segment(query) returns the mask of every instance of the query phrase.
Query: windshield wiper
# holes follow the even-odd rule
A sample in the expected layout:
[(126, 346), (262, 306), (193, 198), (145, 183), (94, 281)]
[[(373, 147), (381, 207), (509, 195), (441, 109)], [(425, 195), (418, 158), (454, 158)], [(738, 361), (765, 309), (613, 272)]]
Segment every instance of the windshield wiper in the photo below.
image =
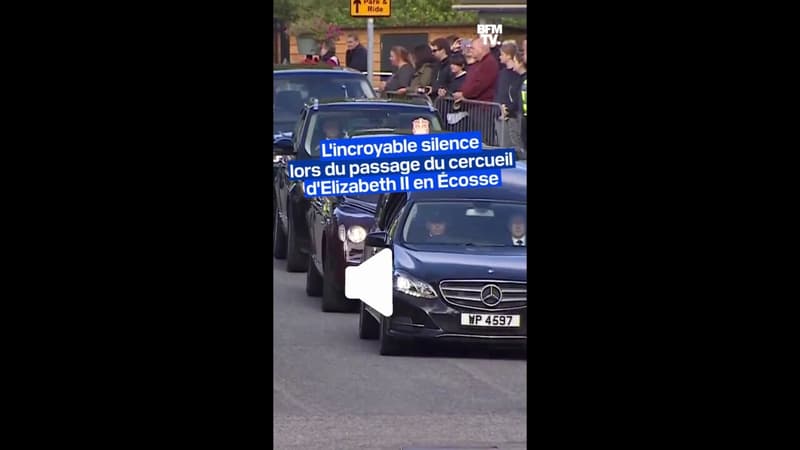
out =
[(504, 247), (507, 245), (503, 244), (479, 244), (469, 243), (465, 243), (462, 245), (469, 247), (475, 246), (480, 247)]

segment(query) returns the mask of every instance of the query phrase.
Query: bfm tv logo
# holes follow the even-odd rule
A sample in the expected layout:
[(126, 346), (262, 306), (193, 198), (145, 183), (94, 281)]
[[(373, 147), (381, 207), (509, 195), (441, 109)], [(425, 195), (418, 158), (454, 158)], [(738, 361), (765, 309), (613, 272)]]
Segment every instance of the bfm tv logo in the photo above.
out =
[(499, 38), (503, 32), (503, 28), (502, 24), (477, 24), (477, 33), (481, 38), (486, 45), (491, 46), (496, 46), (499, 42)]

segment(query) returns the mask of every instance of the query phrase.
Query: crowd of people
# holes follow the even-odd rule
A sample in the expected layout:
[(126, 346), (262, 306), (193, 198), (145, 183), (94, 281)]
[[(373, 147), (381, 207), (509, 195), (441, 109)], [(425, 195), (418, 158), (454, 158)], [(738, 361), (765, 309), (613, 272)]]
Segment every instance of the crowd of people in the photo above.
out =
[[(382, 83), (381, 92), (397, 95), (418, 94), (429, 96), (433, 99), (453, 99), (456, 105), (464, 100), (483, 102), (483, 110), (494, 112), (493, 106), (500, 105), (500, 110), (495, 119), (469, 123), (453, 124), (452, 130), (478, 129), (489, 136), (496, 136), (498, 142), (510, 142), (511, 146), (524, 152), (527, 147), (526, 139), (527, 119), (527, 39), (523, 40), (521, 45), (513, 41), (506, 41), (494, 46), (489, 45), (481, 39), (473, 39), (450, 36), (434, 40), (428, 45), (419, 45), (410, 51), (402, 46), (391, 47), (390, 60), (394, 70), (389, 80)], [(354, 33), (347, 36), (346, 66), (362, 72), (367, 72), (367, 52)], [(320, 56), (307, 55), (305, 63), (325, 63), (335, 66), (342, 65), (336, 55), (335, 42), (325, 41), (320, 44)], [(477, 107), (472, 104), (473, 116), (478, 116)]]
[[(505, 133), (504, 137), (498, 136), (497, 142), (508, 142), (520, 151), (526, 150), (527, 106), (527, 39), (519, 45), (511, 40), (492, 47), (481, 39), (468, 39), (451, 36), (434, 40), (428, 45), (420, 45), (411, 52), (399, 45), (390, 49), (390, 61), (394, 68), (393, 74), (389, 80), (383, 83), (382, 92), (396, 94), (424, 94), (433, 98), (452, 98), (456, 103), (466, 100), (481, 102), (484, 110), (493, 111), (492, 106), (501, 105), (495, 124), (484, 120), (466, 125), (467, 129), (477, 128), (485, 134)], [(455, 131), (465, 129), (454, 126)]]

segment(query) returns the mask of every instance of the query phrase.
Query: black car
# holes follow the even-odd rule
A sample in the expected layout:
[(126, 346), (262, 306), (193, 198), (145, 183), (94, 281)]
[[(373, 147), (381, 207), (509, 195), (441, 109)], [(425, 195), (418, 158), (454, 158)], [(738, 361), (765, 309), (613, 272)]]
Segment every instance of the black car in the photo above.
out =
[(525, 234), (527, 164), (520, 160), (515, 168), (503, 170), (502, 187), (475, 189), (426, 191), (383, 195), (379, 202), (374, 230), (365, 238), (365, 259), (384, 248), (391, 248), (393, 258), (393, 314), (387, 318), (362, 302), (360, 307), (359, 336), (363, 339), (380, 339), (380, 354), (396, 354), (402, 350), (404, 342), (413, 339), (433, 339), (443, 341), (479, 341), (517, 345), (527, 343), (527, 237), (512, 238), (512, 232)]
[(373, 227), (377, 201), (380, 195), (371, 195), (332, 197), (321, 197), (310, 199), (310, 207), (307, 214), (310, 241), (308, 266), (306, 282), (306, 291), (309, 296), (322, 296), (321, 309), (325, 312), (358, 312), (358, 302), (344, 298), (345, 267), (358, 265), (361, 261), (366, 233)]
[[(345, 98), (376, 98), (377, 95), (367, 77), (361, 73), (352, 69), (330, 66), (326, 64), (319, 66), (291, 65), (279, 65), (273, 67), (273, 143), (283, 140), (290, 140), (304, 106), (313, 99), (322, 100)], [(273, 179), (276, 173), (276, 169), (283, 157), (282, 155), (273, 155)]]
[(303, 109), (295, 132), (290, 140), (282, 140), (275, 143), (274, 153), (286, 156), (278, 164), (278, 169), (274, 179), (275, 211), (274, 242), (274, 256), (279, 259), (287, 258), (287, 271), (294, 272), (306, 271), (308, 267), (308, 254), (312, 253), (312, 244), (307, 218), (309, 199), (305, 197), (302, 181), (289, 181), (288, 159), (306, 160), (319, 158), (319, 144), (325, 138), (348, 138), (351, 133), (366, 129), (387, 129), (396, 130), (411, 129), (413, 121), (421, 118), (428, 121), (432, 132), (441, 130), (442, 126), (436, 111), (430, 105), (398, 100), (374, 99), (351, 99), (325, 102), (314, 101)]
[(273, 140), (283, 136), (289, 136), (294, 131), (301, 113), (305, 105), (314, 99), (321, 101), (346, 98), (376, 98), (377, 95), (366, 76), (354, 70), (340, 67), (294, 66), (275, 66), (273, 72), (273, 96), (274, 100), (273, 111)]
[[(346, 267), (355, 266), (361, 263), (366, 234), (375, 224), (376, 205), (380, 194), (355, 196), (325, 197), (311, 199), (307, 215), (310, 241), (308, 267), (306, 281), (306, 293), (310, 296), (322, 296), (321, 309), (325, 312), (358, 312), (358, 302), (345, 298), (344, 293), (345, 273)], [(373, 137), (392, 137), (404, 134), (411, 134), (410, 130), (401, 130), (386, 128), (351, 131), (349, 135), (353, 139)]]

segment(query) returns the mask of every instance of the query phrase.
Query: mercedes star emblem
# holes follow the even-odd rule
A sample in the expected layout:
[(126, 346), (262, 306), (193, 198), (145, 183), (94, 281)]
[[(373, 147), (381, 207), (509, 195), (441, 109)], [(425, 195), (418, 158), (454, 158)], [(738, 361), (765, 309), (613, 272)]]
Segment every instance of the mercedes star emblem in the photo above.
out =
[(483, 287), (481, 291), (481, 301), (487, 306), (493, 307), (497, 305), (502, 299), (502, 292), (498, 285), (490, 284)]

